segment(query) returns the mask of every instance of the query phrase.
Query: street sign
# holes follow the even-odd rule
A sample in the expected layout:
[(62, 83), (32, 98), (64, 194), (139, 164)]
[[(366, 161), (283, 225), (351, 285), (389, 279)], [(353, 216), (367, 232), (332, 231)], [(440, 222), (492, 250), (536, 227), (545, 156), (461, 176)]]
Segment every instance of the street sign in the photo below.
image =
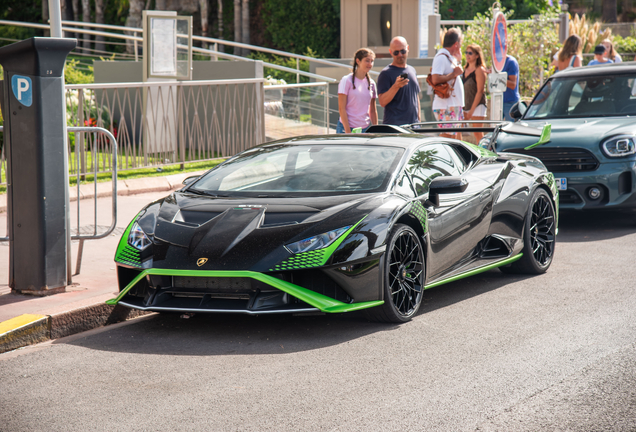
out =
[(13, 75), (11, 81), (12, 90), (14, 95), (19, 102), (25, 106), (30, 107), (32, 104), (32, 82), (30, 78), (25, 76), (17, 75)]
[(493, 16), (492, 37), (491, 39), (492, 43), (491, 51), (493, 63), (493, 67), (496, 72), (501, 72), (505, 64), (507, 52), (507, 24), (506, 19), (503, 13), (499, 11), (496, 11)]

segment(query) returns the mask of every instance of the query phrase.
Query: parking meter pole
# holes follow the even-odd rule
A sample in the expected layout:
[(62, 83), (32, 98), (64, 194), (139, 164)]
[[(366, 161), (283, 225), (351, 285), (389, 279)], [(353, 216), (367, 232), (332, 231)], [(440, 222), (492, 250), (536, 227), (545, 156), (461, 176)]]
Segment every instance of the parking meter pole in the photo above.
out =
[(67, 250), (68, 246), (67, 195), (66, 149), (63, 69), (66, 56), (76, 45), (76, 39), (52, 38), (32, 38), (0, 48), (0, 63), (4, 67), (3, 79), (2, 110), (4, 121), (4, 143), (7, 157), (8, 227), (10, 254), (9, 284), (13, 292), (37, 295), (45, 295), (64, 291), (67, 284)]
[(50, 20), (50, 33), (51, 37), (58, 38), (62, 38), (61, 11), (60, 0), (48, 0)]

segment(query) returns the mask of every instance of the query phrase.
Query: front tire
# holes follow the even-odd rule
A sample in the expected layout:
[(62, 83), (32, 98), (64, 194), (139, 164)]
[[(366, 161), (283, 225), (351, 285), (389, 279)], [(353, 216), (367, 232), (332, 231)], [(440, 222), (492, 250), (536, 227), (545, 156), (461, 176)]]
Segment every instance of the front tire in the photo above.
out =
[(522, 250), (523, 256), (517, 261), (506, 267), (500, 267), (500, 270), (505, 273), (544, 274), (552, 263), (555, 247), (556, 225), (556, 221), (554, 205), (548, 193), (543, 189), (539, 188), (533, 193), (524, 227), (524, 246)]
[(383, 288), (385, 304), (368, 310), (367, 314), (369, 318), (374, 321), (393, 323), (401, 323), (408, 322), (418, 311), (421, 305), (423, 295), (425, 271), (424, 255), (421, 243), (416, 232), (407, 225), (397, 224), (394, 228), (389, 238), (385, 260)]

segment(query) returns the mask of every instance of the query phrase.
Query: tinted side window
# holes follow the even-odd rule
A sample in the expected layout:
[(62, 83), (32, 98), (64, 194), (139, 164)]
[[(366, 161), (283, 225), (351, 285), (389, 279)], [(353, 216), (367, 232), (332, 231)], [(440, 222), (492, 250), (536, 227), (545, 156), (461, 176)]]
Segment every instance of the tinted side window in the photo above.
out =
[(428, 192), (428, 186), (434, 177), (443, 176), (455, 176), (460, 175), (460, 170), (450, 152), (454, 150), (447, 146), (442, 144), (430, 144), (421, 147), (415, 152), (409, 161), (407, 166), (407, 170), (411, 175), (416, 192), (418, 196)]

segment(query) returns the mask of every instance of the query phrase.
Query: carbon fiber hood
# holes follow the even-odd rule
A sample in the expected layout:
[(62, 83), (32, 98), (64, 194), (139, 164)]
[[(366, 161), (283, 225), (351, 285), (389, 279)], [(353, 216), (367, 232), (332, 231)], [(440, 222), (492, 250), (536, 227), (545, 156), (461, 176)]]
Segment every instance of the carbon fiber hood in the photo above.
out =
[(159, 267), (186, 268), (196, 268), (198, 258), (208, 258), (207, 263), (200, 269), (248, 269), (268, 267), (289, 256), (284, 245), (335, 229), (355, 224), (369, 212), (372, 207), (363, 205), (378, 194), (352, 195), (290, 199), (286, 198), (218, 198), (176, 192), (148, 208), (139, 222), (146, 233), (154, 236), (155, 244), (162, 244), (154, 255), (154, 265)]

